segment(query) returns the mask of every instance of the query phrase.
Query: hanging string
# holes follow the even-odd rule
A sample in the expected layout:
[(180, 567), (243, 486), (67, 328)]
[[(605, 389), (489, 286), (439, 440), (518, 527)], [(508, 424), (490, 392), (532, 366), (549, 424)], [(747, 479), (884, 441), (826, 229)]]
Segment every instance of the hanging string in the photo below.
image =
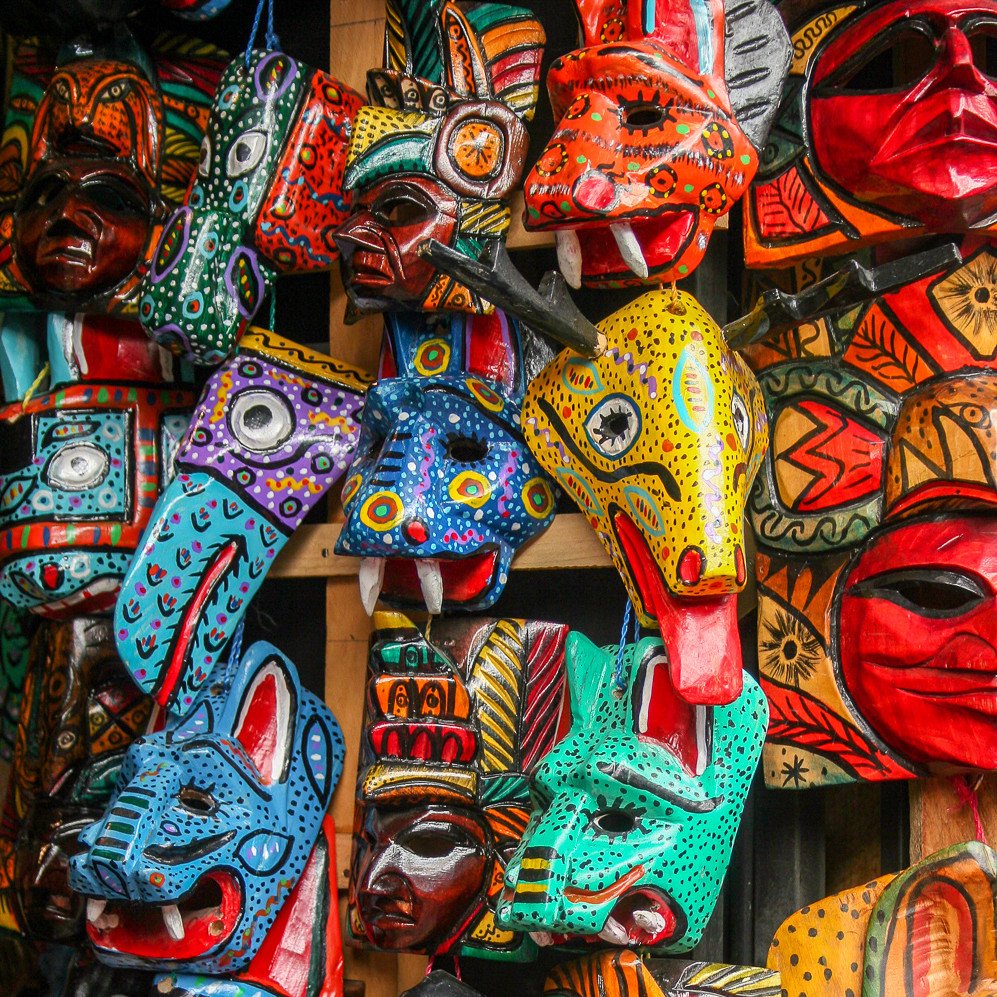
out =
[(614, 692), (618, 697), (622, 697), (626, 690), (626, 683), (623, 672), (623, 664), (624, 654), (631, 626), (631, 619), (633, 611), (632, 604), (628, 596), (621, 629), (614, 674), (614, 682), (616, 687)]
[(251, 31), (244, 55), (246, 69), (249, 70), (254, 45), (255, 45), (265, 6), (267, 11), (267, 22), (265, 32), (265, 47), (269, 52), (280, 48), (279, 38), (274, 30), (274, 21), (273, 0), (258, 0), (257, 6)]
[(973, 784), (967, 776), (953, 776), (951, 781), (958, 800), (963, 807), (969, 806), (972, 814), (976, 839), (985, 845), (989, 844), (980, 812), (977, 791), (982, 780), (982, 775)]

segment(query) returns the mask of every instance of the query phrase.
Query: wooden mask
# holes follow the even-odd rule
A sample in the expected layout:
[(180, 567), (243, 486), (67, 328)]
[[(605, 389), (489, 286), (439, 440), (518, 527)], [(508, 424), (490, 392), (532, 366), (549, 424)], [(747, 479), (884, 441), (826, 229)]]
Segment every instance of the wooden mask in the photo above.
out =
[[(137, 323), (99, 316), (50, 314), (43, 322), (48, 335), (35, 336), (38, 315), (9, 316), (0, 337), (0, 361), (8, 403), (0, 412), (0, 595), (16, 607), (56, 619), (111, 608), (159, 492), (167, 483), (172, 455), (188, 421), (195, 394), (174, 381), (170, 359), (145, 337)], [(50, 389), (31, 394), (29, 388), (48, 360)], [(22, 319), (29, 328), (17, 328)]]
[(763, 742), (767, 713), (763, 693), (749, 675), (738, 699), (726, 706), (693, 706), (678, 695), (670, 677), (666, 652), (658, 638), (647, 638), (620, 651), (614, 647), (600, 649), (576, 631), (568, 636), (566, 662), (572, 721), (569, 733), (543, 757), (531, 776), (532, 815), (522, 841), (506, 867), (504, 888), (496, 910), (500, 926), (547, 935), (548, 942), (579, 935), (626, 947), (659, 949), (666, 954), (688, 952), (698, 943), (714, 908), (730, 858), (734, 837)]
[(738, 4), (736, 15), (726, 19), (723, 0), (577, 0), (583, 26), (584, 47), (554, 61), (547, 84), (557, 128), (525, 181), (526, 225), (531, 229), (557, 231), (560, 268), (572, 286), (615, 287), (682, 279), (701, 261), (716, 222), (748, 188), (772, 118), (790, 56), (788, 40), (779, 17), (768, 3)]
[(70, 46), (50, 75), (37, 63), (37, 50), (29, 43), (20, 44), (15, 61), (15, 100), (7, 116), (4, 141), (8, 170), (3, 187), (16, 198), (0, 216), (0, 302), (5, 310), (32, 308), (135, 315), (139, 284), (169, 205), (178, 203), (195, 169), (211, 93), (223, 67), (219, 50), (194, 40), (165, 36), (146, 54), (123, 28), (117, 31), (108, 50)]
[(775, 971), (754, 967), (736, 966), (704, 962), (684, 962), (666, 959), (648, 959), (629, 950), (612, 950), (571, 962), (560, 964), (552, 969), (544, 985), (544, 997), (693, 997), (699, 995), (714, 997), (780, 997), (779, 974)]
[(296, 528), (346, 470), (359, 436), (358, 416), (367, 386), (366, 376), (354, 368), (260, 329), (245, 336), (236, 355), (210, 378), (175, 458), (176, 476), (157, 502), (140, 552), (131, 563), (115, 608), (115, 630), (120, 652), (136, 683), (166, 709), (184, 714), (214, 668), (275, 558)]
[(759, 672), (773, 714), (763, 763), (768, 786), (793, 788), (851, 781), (892, 779), (960, 767), (992, 769), (997, 765), (997, 713), (993, 693), (997, 671), (997, 637), (992, 626), (997, 589), (997, 349), (993, 324), (997, 260), (992, 244), (964, 241), (964, 259), (836, 317), (819, 319), (747, 349), (765, 396), (773, 442), (749, 505), (758, 544)]
[(335, 552), (361, 557), (360, 594), (369, 613), (380, 594), (391, 604), (425, 606), (436, 615), (443, 609), (480, 610), (493, 605), (504, 589), (515, 552), (554, 521), (554, 490), (524, 440), (519, 412), (529, 376), (550, 354), (521, 323), (496, 310), (490, 315), (447, 315), (431, 317), (416, 313), (388, 314), (379, 381), (371, 388), (365, 404), (359, 443), (342, 495), (346, 519)]
[(331, 268), (337, 256), (331, 233), (347, 214), (341, 185), (352, 118), (363, 100), (339, 81), (280, 52), (253, 51), (248, 68), (241, 56), (227, 66), (214, 98), (195, 177), (184, 203), (166, 223), (141, 290), (139, 316), (151, 337), (178, 355), (199, 364), (213, 365), (227, 358), (252, 320), (278, 275)]
[(801, 5), (802, 13), (790, 21), (794, 57), (776, 124), (762, 158), (762, 165), (746, 200), (745, 255), (749, 267), (784, 267), (808, 257), (850, 253), (863, 246), (914, 236), (990, 229), (997, 210), (997, 195), (990, 180), (997, 165), (997, 88), (988, 59), (997, 20), (997, 4), (990, 0), (966, 4), (942, 0), (895, 1)]
[(331, 826), (324, 814), (342, 769), (345, 750), (339, 725), (322, 700), (302, 687), (293, 664), (273, 646), (260, 642), (226, 666), (198, 696), (186, 718), (168, 720), (164, 729), (139, 739), (128, 749), (108, 811), (79, 837), (85, 849), (71, 860), (71, 887), (87, 897), (87, 934), (98, 958), (107, 965), (229, 976), (255, 972), (255, 958), (271, 959), (275, 948), (285, 945), (300, 977), (309, 978), (309, 946), (325, 934), (319, 911), (295, 911), (289, 937), (286, 905), (296, 905), (295, 888), (320, 896), (333, 921), (336, 915), (327, 895), (331, 861), (323, 853)]
[(378, 948), (434, 954), (445, 952), (499, 959), (526, 959), (535, 950), (525, 935), (497, 926), (493, 916), (506, 862), (524, 830), (528, 813), (527, 775), (555, 740), (562, 699), (565, 626), (524, 620), (481, 618), (437, 621), (430, 642), (402, 614), (375, 613), (364, 734), (358, 780), (348, 924), (352, 936)]
[(887, 875), (813, 904), (790, 916), (777, 931), (766, 962), (781, 973), (783, 992), (804, 997), (918, 997), (956, 993), (984, 997), (997, 987), (997, 957), (994, 950), (997, 867), (997, 854), (985, 844), (970, 841), (939, 851), (898, 875)]
[(432, 238), (476, 259), (488, 245), (504, 238), (512, 217), (506, 200), (521, 177), (528, 141), (525, 125), (535, 110), (544, 34), (539, 22), (524, 8), (486, 3), (395, 0), (388, 4), (385, 69), (368, 73), (369, 104), (358, 113), (350, 144), (345, 186), (353, 195), (353, 214), (335, 236), (342, 255), (343, 280), (353, 306), (361, 312), (402, 309), (484, 312), (492, 308), (470, 289), (437, 270), (417, 252), (422, 243)]
[(748, 492), (767, 446), (768, 432), (761, 393), (746, 363), (726, 346), (720, 328), (689, 294), (652, 290), (598, 324), (607, 341), (606, 353), (592, 361), (565, 350), (529, 384), (523, 410), (525, 436), (541, 465), (577, 503), (613, 559), (643, 625), (661, 627), (675, 686), (689, 702), (722, 704), (736, 700), (741, 688), (741, 656), (737, 630), (736, 597), (746, 580), (742, 519)]

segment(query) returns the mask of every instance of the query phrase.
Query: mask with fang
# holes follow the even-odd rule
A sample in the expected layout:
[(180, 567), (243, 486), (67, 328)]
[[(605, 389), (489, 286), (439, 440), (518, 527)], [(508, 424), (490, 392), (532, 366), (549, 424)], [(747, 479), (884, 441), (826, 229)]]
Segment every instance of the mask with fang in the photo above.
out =
[[(572, 286), (613, 287), (682, 279), (701, 261), (715, 224), (748, 189), (789, 62), (789, 44), (781, 21), (769, 3), (743, 3), (726, 23), (728, 37), (725, 50), (725, 6), (722, 0), (578, 0), (586, 46), (557, 59), (548, 73), (548, 90), (557, 127), (524, 183), (527, 228), (557, 231), (560, 268)], [(753, 61), (746, 67), (742, 51), (751, 51)]]
[(598, 324), (608, 343), (604, 356), (590, 361), (565, 350), (529, 385), (523, 410), (527, 440), (540, 463), (575, 500), (612, 557), (643, 624), (660, 626), (676, 688), (692, 703), (732, 702), (740, 690), (741, 660), (737, 629), (736, 594), (746, 582), (742, 521), (747, 495), (768, 443), (768, 433), (761, 393), (747, 365), (725, 345), (720, 329), (692, 297), (682, 292), (651, 291)]
[(759, 675), (773, 712), (763, 766), (768, 786), (795, 788), (852, 781), (876, 781), (965, 768), (992, 770), (997, 766), (997, 635), (993, 627), (997, 590), (997, 344), (993, 329), (997, 260), (992, 245), (966, 239), (962, 259), (840, 315), (819, 319), (747, 348), (746, 356), (758, 373), (772, 428), (772, 443), (749, 506), (757, 541)]
[(388, 602), (425, 606), (436, 615), (443, 609), (479, 610), (492, 605), (504, 589), (513, 556), (519, 546), (548, 527), (554, 516), (554, 491), (524, 442), (520, 426), (520, 408), (528, 376), (537, 361), (533, 335), (500, 311), (487, 316), (453, 316), (429, 318), (414, 314), (388, 314), (379, 382), (368, 392), (357, 451), (342, 493), (346, 519), (335, 552), (364, 558), (360, 573), (362, 598), (370, 613), (380, 592)]
[(745, 256), (749, 267), (785, 267), (810, 257), (851, 253), (864, 246), (917, 236), (991, 229), (997, 210), (997, 194), (991, 181), (997, 162), (997, 86), (988, 60), (996, 34), (997, 4), (990, 0), (960, 4), (947, 0), (895, 0), (885, 3), (866, 2), (799, 5), (801, 14), (789, 23), (796, 55), (787, 81), (778, 118), (748, 199), (745, 215)]
[(235, 357), (216, 371), (209, 380), (175, 460), (176, 477), (157, 502), (143, 546), (124, 579), (115, 614), (115, 630), (122, 657), (138, 685), (169, 710), (183, 714), (213, 669), (280, 549), (309, 512), (345, 472), (360, 433), (357, 418), (368, 382), (365, 375), (351, 367), (259, 329), (245, 336)]
[(283, 52), (253, 52), (248, 69), (242, 57), (228, 64), (214, 99), (196, 174), (184, 204), (166, 224), (141, 291), (139, 317), (151, 336), (173, 352), (198, 364), (214, 364), (226, 358), (248, 326), (278, 275), (331, 268), (337, 256), (331, 233), (347, 214), (341, 186), (352, 119), (363, 99), (336, 79), (298, 63)]
[(568, 636), (566, 662), (573, 724), (567, 736), (543, 758), (531, 777), (534, 810), (520, 846), (508, 864), (497, 912), (499, 924), (522, 931), (595, 936), (616, 946), (653, 947), (667, 953), (687, 952), (699, 942), (719, 894), (745, 799), (764, 739), (767, 716), (764, 695), (748, 675), (740, 696), (728, 706), (692, 706), (678, 695), (671, 681), (666, 654), (659, 639), (646, 639), (624, 650), (618, 687), (616, 648), (599, 649), (575, 631)]
[(281, 915), (314, 857), (316, 843), (323, 839), (322, 820), (343, 765), (344, 747), (339, 725), (319, 698), (302, 688), (293, 665), (270, 644), (257, 643), (196, 699), (188, 716), (134, 742), (126, 756), (111, 804), (103, 818), (80, 835), (85, 850), (71, 860), (70, 885), (87, 898), (88, 935), (99, 959), (110, 965), (229, 975), (245, 970), (256, 955), (267, 952), (270, 931), (286, 927)]
[[(353, 214), (335, 237), (342, 254), (344, 283), (354, 306), (361, 311), (408, 309), (486, 312), (492, 307), (470, 289), (436, 270), (418, 251), (421, 244), (432, 238), (476, 259), (488, 244), (504, 238), (512, 217), (506, 200), (522, 174), (528, 141), (525, 125), (535, 108), (544, 38), (542, 27), (527, 9), (490, 3), (412, 2), (391, 2), (386, 42), (387, 68), (367, 74), (370, 104), (358, 113), (350, 145), (345, 185), (354, 195)], [(427, 40), (437, 35), (435, 47)]]
[(432, 644), (401, 614), (378, 613), (371, 651), (365, 734), (359, 771), (353, 859), (351, 866), (349, 927), (352, 935), (378, 948), (434, 954), (446, 952), (501, 959), (524, 959), (533, 947), (524, 936), (495, 925), (494, 909), (505, 863), (519, 840), (527, 818), (526, 774), (553, 743), (562, 699), (565, 626), (522, 620), (469, 619), (440, 621), (434, 626)]

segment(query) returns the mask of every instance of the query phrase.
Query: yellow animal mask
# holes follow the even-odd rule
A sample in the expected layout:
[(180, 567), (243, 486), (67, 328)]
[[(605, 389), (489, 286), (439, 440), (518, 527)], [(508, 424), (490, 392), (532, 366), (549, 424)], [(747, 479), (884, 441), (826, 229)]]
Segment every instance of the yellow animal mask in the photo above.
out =
[(565, 350), (529, 385), (524, 406), (525, 437), (543, 467), (561, 484), (583, 511), (619, 570), (643, 625), (660, 627), (668, 653), (673, 682), (684, 699), (697, 704), (724, 704), (733, 701), (741, 691), (741, 661), (737, 630), (736, 595), (746, 581), (742, 521), (746, 498), (769, 441), (762, 393), (745, 362), (728, 348), (719, 327), (691, 295), (659, 290), (647, 293), (598, 324), (607, 341), (605, 353), (592, 361)]

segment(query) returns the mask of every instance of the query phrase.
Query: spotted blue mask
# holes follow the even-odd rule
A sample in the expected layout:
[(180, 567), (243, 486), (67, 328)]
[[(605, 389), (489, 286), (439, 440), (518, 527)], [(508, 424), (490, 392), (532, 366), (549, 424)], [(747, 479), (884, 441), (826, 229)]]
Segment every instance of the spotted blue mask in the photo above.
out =
[(524, 443), (520, 423), (520, 407), (529, 373), (543, 352), (522, 337), (519, 325), (499, 311), (489, 316), (423, 316), (411, 313), (388, 315), (379, 382), (368, 393), (357, 451), (342, 493), (346, 519), (335, 553), (361, 557), (360, 582), (364, 605), (371, 613), (379, 594), (392, 604), (424, 606), (435, 614), (444, 609), (480, 610), (494, 605), (506, 584), (513, 555), (520, 545), (545, 529), (554, 518), (554, 489)]
[(244, 970), (260, 949), (305, 870), (319, 838), (326, 808), (342, 769), (344, 746), (340, 728), (324, 703), (301, 686), (294, 665), (273, 646), (258, 642), (198, 697), (187, 717), (134, 742), (126, 755), (113, 798), (104, 817), (80, 835), (85, 850), (71, 860), (70, 884), (88, 898), (88, 936), (99, 959), (109, 965), (227, 975)]

